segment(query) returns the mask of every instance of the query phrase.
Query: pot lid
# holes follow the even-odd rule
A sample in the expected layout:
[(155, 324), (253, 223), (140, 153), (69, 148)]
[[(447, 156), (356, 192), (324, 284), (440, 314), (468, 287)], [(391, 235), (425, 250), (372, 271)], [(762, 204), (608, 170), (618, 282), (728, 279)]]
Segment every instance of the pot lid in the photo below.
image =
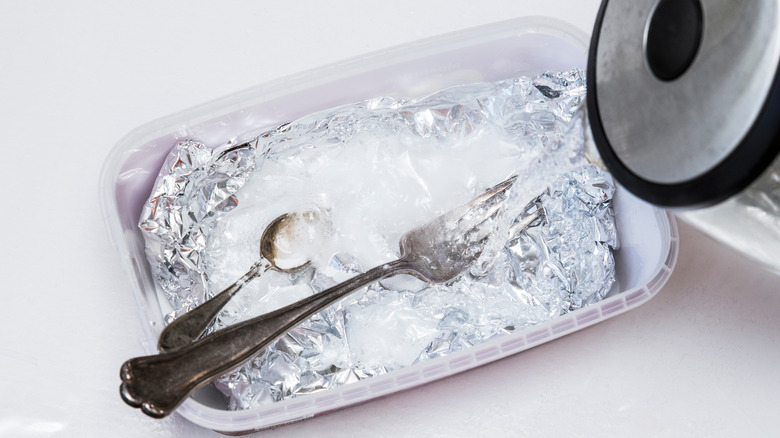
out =
[(775, 0), (603, 0), (593, 32), (588, 61), (588, 109), (593, 135), (602, 158), (618, 181), (639, 196), (660, 206), (701, 206), (719, 202), (742, 190), (763, 172), (780, 150), (780, 91), (777, 74), (780, 51), (780, 8)]

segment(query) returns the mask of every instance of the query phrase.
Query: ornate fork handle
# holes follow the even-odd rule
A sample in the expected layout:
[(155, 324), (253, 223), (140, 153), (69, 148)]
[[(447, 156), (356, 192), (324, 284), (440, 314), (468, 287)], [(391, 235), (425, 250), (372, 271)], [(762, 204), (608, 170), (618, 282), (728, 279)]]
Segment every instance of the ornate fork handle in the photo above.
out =
[(401, 273), (417, 274), (412, 262), (406, 256), (397, 260), (381, 265), (326, 290), (279, 309), (220, 330), (189, 345), (170, 352), (131, 359), (125, 362), (121, 368), (120, 375), (122, 381), (120, 392), (125, 402), (134, 407), (140, 407), (147, 415), (158, 418), (168, 416), (195, 390), (214, 379), (238, 367), (272, 342), (316, 313), (353, 291), (373, 282)]
[(386, 277), (401, 273), (412, 274), (424, 281), (442, 283), (452, 280), (467, 269), (479, 256), (493, 228), (492, 223), (507, 198), (507, 192), (515, 180), (513, 176), (481, 194), (467, 203), (445, 213), (427, 224), (409, 231), (402, 236), (399, 243), (401, 254), (398, 260), (379, 266), (329, 289), (283, 308), (226, 328), (184, 347), (163, 354), (132, 359), (123, 364), (120, 374), (122, 381), (120, 391), (123, 398), (129, 405), (140, 408), (149, 416), (160, 417), (168, 415), (193, 391), (217, 377), (237, 367), (282, 335), (325, 307), (358, 288)]

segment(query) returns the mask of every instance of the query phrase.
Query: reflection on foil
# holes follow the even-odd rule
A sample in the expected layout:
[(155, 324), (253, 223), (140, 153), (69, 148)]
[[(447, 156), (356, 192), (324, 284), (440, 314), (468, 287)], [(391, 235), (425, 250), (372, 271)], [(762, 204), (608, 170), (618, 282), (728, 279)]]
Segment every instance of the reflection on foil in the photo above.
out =
[[(314, 204), (331, 210), (336, 243), (325, 248), (307, 269), (291, 274), (269, 272), (246, 286), (220, 314), (212, 331), (323, 290), (397, 254), (398, 236), (455, 205), (514, 173), (519, 175), (504, 212), (507, 226), (494, 235), (473, 269), (445, 285), (431, 286), (406, 276), (385, 280), (356, 292), (292, 330), (245, 365), (214, 382), (229, 399), (230, 409), (244, 409), (331, 388), (444, 355), (555, 317), (603, 298), (615, 280), (611, 250), (618, 246), (611, 206), (614, 189), (610, 178), (584, 159), (582, 122), (571, 121), (585, 96), (584, 73), (575, 71), (455, 87), (413, 102), (379, 98), (314, 114), (264, 133), (250, 143), (225, 145), (212, 151), (198, 142), (180, 142), (165, 163), (140, 223), (153, 273), (174, 309), (167, 321), (195, 306), (238, 278), (258, 258), (257, 243), (265, 223), (280, 214)], [(543, 214), (523, 232), (512, 232), (511, 223), (540, 208)], [(529, 204), (531, 194), (539, 196)]]

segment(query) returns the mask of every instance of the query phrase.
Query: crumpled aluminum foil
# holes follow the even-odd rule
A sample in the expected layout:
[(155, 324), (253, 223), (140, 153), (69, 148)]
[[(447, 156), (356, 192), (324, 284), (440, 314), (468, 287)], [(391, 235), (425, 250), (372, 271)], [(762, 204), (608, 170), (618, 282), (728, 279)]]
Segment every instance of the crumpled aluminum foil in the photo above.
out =
[[(295, 328), (241, 368), (217, 380), (215, 384), (229, 399), (229, 409), (244, 409), (342, 385), (466, 348), (492, 338), (549, 319), (603, 298), (614, 283), (614, 260), (610, 249), (618, 246), (611, 206), (614, 189), (608, 176), (586, 162), (584, 156), (582, 122), (571, 121), (584, 98), (585, 80), (582, 70), (455, 87), (414, 102), (380, 98), (315, 114), (259, 135), (254, 141), (237, 145), (230, 143), (212, 151), (194, 140), (179, 143), (165, 163), (140, 222), (154, 276), (173, 306), (167, 322), (220, 290), (212, 290), (210, 278), (217, 276), (212, 258), (223, 249), (224, 237), (212, 235), (242, 198), (240, 189), (267, 164), (292, 163), (302, 166), (323, 166), (325, 152), (339, 153), (348, 143), (369, 137), (397, 138), (399, 143), (422, 142), (448, 146), (486, 132), (515, 144), (524, 164), (516, 169), (519, 176), (505, 211), (507, 232), (514, 220), (540, 207), (544, 214), (526, 230), (507, 239), (497, 232), (472, 271), (447, 284), (432, 286), (386, 280), (354, 293)], [(314, 294), (366, 269), (346, 247), (317, 270), (313, 267), (285, 276), (289, 289)], [(251, 315), (251, 306), (225, 308), (212, 331)], [(520, 193), (542, 193), (529, 208)]]
[(228, 143), (211, 151), (204, 143), (188, 140), (178, 143), (166, 159), (155, 182), (153, 192), (143, 208), (139, 226), (145, 239), (147, 258), (152, 267), (153, 278), (162, 289), (175, 310), (166, 316), (166, 324), (181, 312), (185, 312), (203, 302), (208, 293), (208, 282), (202, 252), (206, 250), (209, 233), (221, 215), (237, 207), (238, 201), (235, 195), (255, 168), (255, 154), (257, 140), (241, 144)]

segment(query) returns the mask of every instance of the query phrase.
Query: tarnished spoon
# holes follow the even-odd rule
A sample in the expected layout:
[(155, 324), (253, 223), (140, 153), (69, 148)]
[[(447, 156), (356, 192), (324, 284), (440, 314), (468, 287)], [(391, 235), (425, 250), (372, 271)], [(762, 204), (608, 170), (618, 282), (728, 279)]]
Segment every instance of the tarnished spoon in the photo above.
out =
[(207, 301), (177, 318), (165, 327), (159, 338), (158, 347), (160, 352), (172, 351), (188, 345), (200, 337), (219, 312), (244, 285), (271, 268), (284, 272), (292, 272), (301, 269), (309, 264), (313, 249), (329, 230), (329, 221), (325, 212), (315, 210), (298, 213), (289, 213), (278, 217), (267, 226), (261, 238), (260, 245), (261, 260), (253, 265), (248, 272), (231, 285)]

